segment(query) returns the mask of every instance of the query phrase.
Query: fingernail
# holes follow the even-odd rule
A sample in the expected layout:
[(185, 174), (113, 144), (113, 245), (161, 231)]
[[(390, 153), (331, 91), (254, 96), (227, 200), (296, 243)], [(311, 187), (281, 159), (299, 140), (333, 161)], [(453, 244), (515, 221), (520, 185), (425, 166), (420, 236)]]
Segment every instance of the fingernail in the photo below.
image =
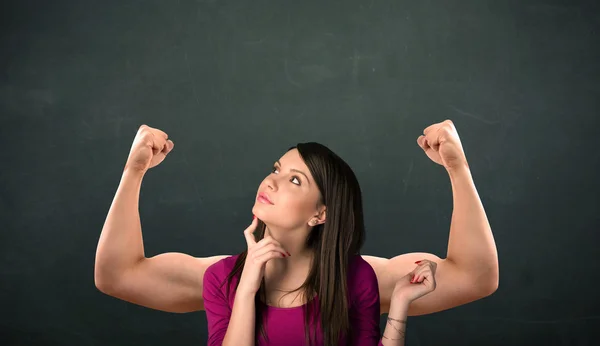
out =
[(283, 253), (281, 253), (282, 257), (286, 257), (287, 256)]
[(253, 215), (253, 220), (257, 218), (255, 217), (257, 216)]
[(288, 256), (292, 256), (291, 255), (288, 251), (287, 254)]
[(417, 261), (414, 263), (418, 264), (423, 261)]

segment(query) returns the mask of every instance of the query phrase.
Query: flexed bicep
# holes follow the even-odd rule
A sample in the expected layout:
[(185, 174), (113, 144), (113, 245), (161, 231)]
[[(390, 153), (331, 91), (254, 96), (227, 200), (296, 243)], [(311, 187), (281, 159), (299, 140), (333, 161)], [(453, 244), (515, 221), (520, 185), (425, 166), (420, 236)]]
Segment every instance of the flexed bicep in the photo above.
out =
[(372, 266), (376, 273), (379, 286), (381, 306), (381, 314), (388, 313), (391, 299), (396, 282), (413, 270), (416, 261), (425, 259), (437, 263), (436, 276), (436, 290), (414, 301), (410, 306), (408, 314), (411, 316), (428, 314), (445, 310), (465, 304), (483, 297), (477, 290), (473, 278), (450, 261), (429, 253), (408, 253), (388, 259), (374, 256), (362, 256)]
[(96, 284), (102, 292), (125, 301), (153, 309), (169, 312), (181, 313), (204, 310), (204, 304), (202, 296), (204, 273), (208, 267), (227, 256), (216, 256), (201, 258), (197, 258), (186, 254), (171, 252), (144, 259), (126, 271), (120, 274), (119, 278), (109, 285)]

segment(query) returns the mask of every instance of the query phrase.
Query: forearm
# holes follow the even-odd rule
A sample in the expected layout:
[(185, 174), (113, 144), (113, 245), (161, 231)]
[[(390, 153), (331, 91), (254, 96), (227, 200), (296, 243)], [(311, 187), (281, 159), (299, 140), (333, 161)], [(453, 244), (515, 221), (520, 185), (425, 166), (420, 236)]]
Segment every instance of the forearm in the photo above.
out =
[(144, 252), (140, 219), (138, 207), (143, 173), (135, 171), (126, 170), (123, 174), (121, 180), (105, 221), (98, 243), (95, 262), (95, 278), (97, 286), (113, 285), (120, 275), (138, 261), (144, 258)]
[(406, 324), (408, 313), (409, 303), (404, 301), (392, 301), (388, 315), (384, 332), (382, 338), (382, 344), (386, 346), (405, 346)]
[(498, 276), (498, 257), (495, 243), (489, 222), (475, 186), (471, 173), (467, 165), (465, 165), (448, 171), (451, 182), (453, 194), (453, 209), (448, 246), (447, 259), (455, 264), (475, 279), (478, 285), (485, 286), (494, 289), (497, 284)]
[(255, 342), (255, 295), (238, 292), (236, 295), (233, 306), (232, 313), (227, 330), (226, 334), (223, 341), (223, 346), (254, 346)]

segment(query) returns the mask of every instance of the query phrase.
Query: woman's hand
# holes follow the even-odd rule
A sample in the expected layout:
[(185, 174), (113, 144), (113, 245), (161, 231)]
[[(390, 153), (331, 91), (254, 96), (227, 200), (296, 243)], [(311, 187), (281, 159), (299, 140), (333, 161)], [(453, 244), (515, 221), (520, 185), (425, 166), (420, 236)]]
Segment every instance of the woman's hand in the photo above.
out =
[(448, 170), (468, 165), (466, 158), (459, 136), (455, 127), (451, 120), (446, 120), (440, 123), (434, 124), (424, 129), (423, 135), (419, 136), (417, 140), (418, 145), (422, 148), (429, 158), (436, 163), (442, 165)]
[(258, 221), (255, 216), (252, 223), (244, 232), (248, 248), (245, 263), (236, 294), (239, 293), (251, 295), (255, 295), (260, 287), (263, 276), (266, 263), (270, 260), (278, 258), (283, 258), (289, 256), (288, 252), (284, 250), (280, 243), (268, 235), (258, 242), (256, 242), (253, 232), (255, 231)]
[(416, 261), (417, 265), (415, 269), (400, 279), (396, 284), (392, 294), (392, 300), (396, 299), (405, 302), (409, 304), (413, 301), (435, 290), (436, 287), (435, 274), (437, 263), (427, 260)]
[(174, 145), (173, 141), (169, 139), (167, 134), (159, 129), (153, 128), (146, 125), (141, 125), (134, 139), (125, 167), (125, 169), (131, 169), (144, 173), (149, 169), (159, 165), (173, 149)]
[(427, 260), (416, 261), (417, 265), (415, 269), (400, 279), (396, 284), (392, 293), (390, 309), (385, 330), (382, 337), (382, 344), (386, 346), (399, 346), (404, 345), (407, 318), (409, 306), (411, 302), (435, 290), (436, 287), (435, 274), (437, 263)]

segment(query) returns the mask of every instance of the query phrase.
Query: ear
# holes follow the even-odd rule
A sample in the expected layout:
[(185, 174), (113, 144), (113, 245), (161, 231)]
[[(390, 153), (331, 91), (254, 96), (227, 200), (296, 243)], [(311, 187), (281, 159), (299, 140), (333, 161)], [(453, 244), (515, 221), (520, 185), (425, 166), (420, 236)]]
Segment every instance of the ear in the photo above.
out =
[(309, 220), (309, 224), (310, 226), (314, 226), (325, 223), (326, 217), (326, 207), (324, 206), (322, 206), (318, 214), (314, 216)]

